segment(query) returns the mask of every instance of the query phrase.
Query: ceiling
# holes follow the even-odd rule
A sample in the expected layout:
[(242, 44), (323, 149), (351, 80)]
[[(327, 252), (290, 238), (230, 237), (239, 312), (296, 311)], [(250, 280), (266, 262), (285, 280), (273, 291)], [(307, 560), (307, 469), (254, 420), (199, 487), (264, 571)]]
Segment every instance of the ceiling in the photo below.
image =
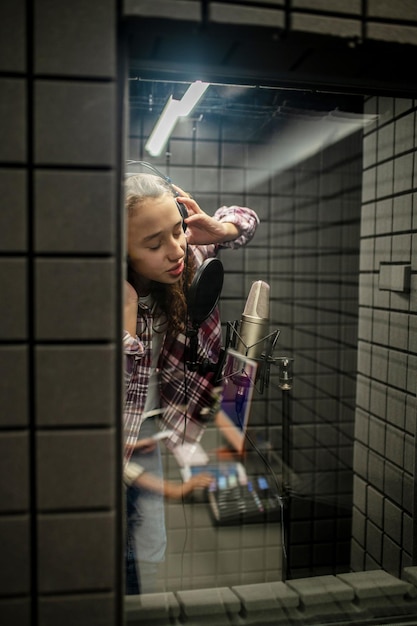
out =
[[(417, 47), (368, 42), (364, 44), (354, 40), (303, 33), (285, 33), (275, 28), (208, 24), (149, 18), (129, 18), (126, 24), (125, 40), (127, 45), (129, 85), (129, 108), (133, 110), (159, 115), (171, 93), (175, 99), (181, 99), (191, 81), (198, 79), (212, 83), (192, 115), (201, 121), (216, 118), (239, 126), (239, 131), (248, 139), (261, 140), (271, 134), (293, 127), (293, 120), (322, 120), (330, 114), (346, 127), (344, 114), (362, 114), (364, 98), (368, 93), (412, 97), (417, 88), (417, 78), (407, 70), (417, 59)], [(329, 132), (334, 133), (332, 124)]]
[(380, 94), (413, 97), (417, 91), (417, 75), (410, 68), (416, 67), (417, 57), (417, 46), (371, 41), (362, 42), (358, 40), (299, 32), (287, 32), (275, 28), (207, 23), (185, 22), (174, 20), (132, 17), (127, 20), (125, 26), (125, 38), (129, 60), (129, 73), (131, 77), (186, 81), (198, 79), (211, 82), (273, 86), (279, 88), (309, 91), (311, 95), (315, 93), (364, 94)]

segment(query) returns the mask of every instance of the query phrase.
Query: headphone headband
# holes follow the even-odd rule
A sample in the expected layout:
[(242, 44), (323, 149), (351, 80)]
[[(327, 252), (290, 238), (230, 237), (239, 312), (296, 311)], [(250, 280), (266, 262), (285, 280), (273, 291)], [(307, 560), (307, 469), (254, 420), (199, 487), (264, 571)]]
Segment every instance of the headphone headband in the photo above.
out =
[[(173, 187), (172, 179), (161, 172), (152, 164), (144, 161), (128, 160), (127, 163), (129, 165), (135, 164), (140, 165), (149, 169), (156, 175), (161, 178), (169, 184), (171, 188), (173, 194), (175, 199), (179, 195)], [(175, 200), (182, 219), (183, 220), (182, 225), (183, 231), (185, 231), (187, 227), (184, 220), (188, 215), (187, 209), (185, 205)]]

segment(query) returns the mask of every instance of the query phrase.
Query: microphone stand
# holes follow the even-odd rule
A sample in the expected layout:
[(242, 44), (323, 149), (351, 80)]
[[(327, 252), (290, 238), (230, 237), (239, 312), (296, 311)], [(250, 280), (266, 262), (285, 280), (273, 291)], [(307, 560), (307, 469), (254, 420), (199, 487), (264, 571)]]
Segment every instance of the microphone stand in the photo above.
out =
[[(289, 514), (290, 482), (289, 469), (290, 465), (291, 415), (291, 391), (293, 384), (293, 378), (292, 367), (293, 359), (285, 356), (279, 357), (272, 357), (281, 330), (275, 331), (264, 337), (250, 347), (245, 344), (238, 332), (239, 323), (237, 320), (233, 322), (227, 322), (228, 334), (228, 346), (236, 347), (237, 342), (236, 338), (240, 340), (240, 345), (244, 345), (246, 356), (259, 363), (256, 379), (259, 383), (259, 393), (263, 393), (264, 389), (269, 386), (271, 364), (279, 367), (279, 386), (282, 392), (282, 484), (279, 496), (282, 514), (281, 520), (282, 528), (282, 578), (284, 583), (290, 573), (287, 534), (289, 534)], [(262, 343), (265, 344), (265, 349), (262, 353), (260, 358), (250, 357), (250, 350)]]
[(187, 329), (186, 335), (190, 340), (189, 344), (190, 348), (190, 360), (186, 360), (186, 365), (189, 371), (194, 372), (198, 371), (200, 375), (204, 376), (209, 373), (214, 373), (213, 382), (215, 385), (220, 381), (223, 368), (227, 353), (226, 349), (222, 348), (219, 353), (219, 357), (217, 362), (212, 362), (205, 358), (202, 362), (198, 362), (197, 358), (198, 346), (198, 334), (199, 324), (194, 324), (192, 327)]
[[(290, 572), (287, 545), (287, 534), (289, 530), (289, 505), (290, 491), (288, 487), (290, 483), (289, 471), (290, 461), (291, 392), (293, 379), (292, 370), (293, 359), (285, 356), (279, 357), (272, 357), (281, 330), (276, 330), (262, 338), (250, 346), (246, 345), (239, 334), (238, 330), (239, 320), (233, 322), (227, 322), (226, 333), (226, 347), (222, 348), (217, 363), (213, 363), (206, 359), (202, 363), (197, 362), (198, 331), (200, 323), (195, 321), (187, 328), (186, 335), (190, 340), (190, 360), (185, 363), (190, 371), (198, 371), (202, 376), (210, 372), (215, 372), (214, 382), (218, 383), (221, 379), (228, 348), (236, 346), (238, 339), (245, 349), (245, 356), (259, 364), (255, 383), (259, 382), (258, 393), (263, 393), (265, 388), (269, 386), (271, 364), (279, 366), (279, 386), (282, 392), (282, 487), (277, 491), (283, 491), (278, 495), (281, 505), (282, 515), (281, 519), (282, 531), (282, 581), (286, 582)], [(266, 346), (260, 357), (250, 357), (250, 350), (257, 347), (261, 343)]]
[(283, 505), (282, 514), (283, 533), (282, 536), (282, 549), (283, 561), (282, 572), (283, 582), (285, 582), (289, 576), (289, 562), (287, 534), (289, 535), (289, 502), (290, 492), (288, 489), (289, 482), (290, 452), (290, 436), (291, 414), (290, 391), (292, 387), (292, 359), (282, 356), (279, 360), (279, 386), (282, 392), (282, 459), (283, 463), (282, 472), (283, 493), (282, 498)]

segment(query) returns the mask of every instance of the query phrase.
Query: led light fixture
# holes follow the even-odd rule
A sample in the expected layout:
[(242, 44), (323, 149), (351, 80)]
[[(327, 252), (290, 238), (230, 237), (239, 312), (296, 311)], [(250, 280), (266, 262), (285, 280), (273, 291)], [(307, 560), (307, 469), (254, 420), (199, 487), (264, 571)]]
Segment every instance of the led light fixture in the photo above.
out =
[(191, 112), (210, 84), (200, 81), (193, 82), (180, 100), (174, 100), (171, 94), (145, 146), (146, 151), (152, 156), (157, 156), (161, 153), (169, 138), (179, 118), (188, 116)]

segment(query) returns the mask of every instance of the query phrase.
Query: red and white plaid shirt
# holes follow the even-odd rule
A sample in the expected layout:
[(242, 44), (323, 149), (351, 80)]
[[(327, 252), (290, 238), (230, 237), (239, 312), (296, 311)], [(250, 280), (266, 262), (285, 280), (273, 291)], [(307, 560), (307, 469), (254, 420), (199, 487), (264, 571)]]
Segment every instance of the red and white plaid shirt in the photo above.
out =
[[(206, 425), (206, 418), (201, 413), (203, 408), (213, 406), (213, 373), (202, 375), (187, 369), (186, 362), (189, 357), (187, 353), (189, 341), (183, 333), (175, 337), (165, 336), (158, 362), (158, 369), (160, 378), (161, 418), (163, 427), (173, 432), (165, 442), (170, 449), (184, 441), (194, 442), (200, 439)], [(150, 375), (152, 357), (153, 323), (151, 309), (140, 303), (141, 311), (137, 318), (137, 336), (133, 337), (125, 330), (123, 339), (126, 362), (125, 378), (126, 398), (124, 410), (124, 439), (126, 446), (125, 462), (128, 462), (131, 454), (131, 446), (136, 442), (144, 416), (144, 410)], [(220, 248), (238, 248), (247, 244), (255, 233), (259, 220), (255, 212), (249, 208), (233, 206), (219, 208), (213, 216), (220, 221), (235, 223), (239, 227), (240, 235), (236, 240), (220, 244), (201, 246), (188, 246), (188, 253), (194, 255), (198, 267), (206, 259), (215, 256)], [(205, 360), (216, 363), (221, 349), (221, 328), (218, 307), (200, 327), (198, 331), (198, 351), (197, 360), (200, 364)]]

